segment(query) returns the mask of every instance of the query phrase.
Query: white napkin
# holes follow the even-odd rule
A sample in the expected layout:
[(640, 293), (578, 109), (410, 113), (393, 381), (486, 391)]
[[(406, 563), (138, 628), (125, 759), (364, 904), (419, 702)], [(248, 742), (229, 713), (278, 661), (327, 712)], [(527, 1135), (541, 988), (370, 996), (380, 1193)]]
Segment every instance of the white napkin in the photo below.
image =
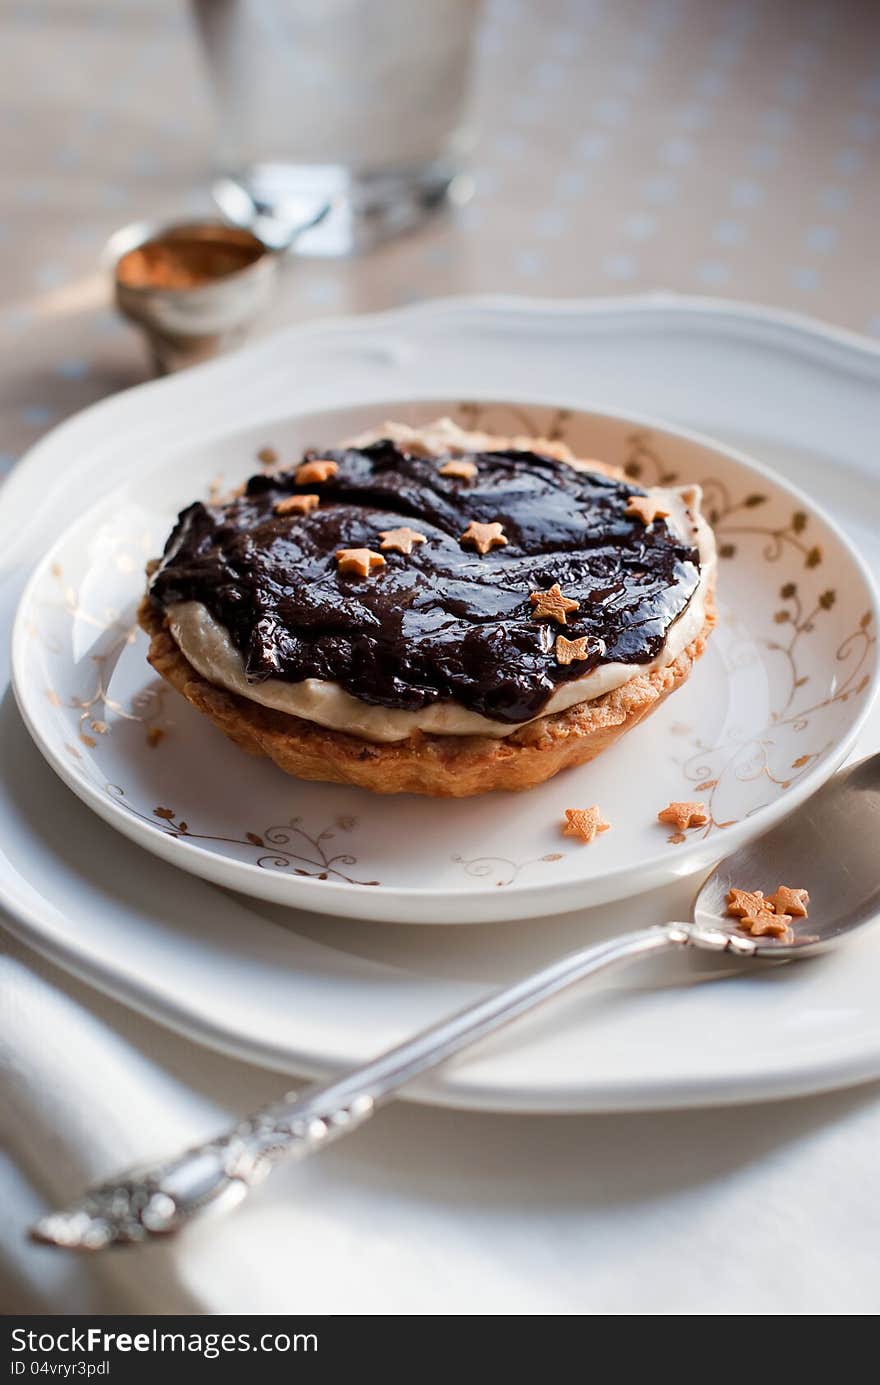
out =
[(877, 1312), (876, 1223), (871, 1199), (880, 1133), (880, 1089), (877, 1085), (828, 1096), (743, 1109), (606, 1117), (523, 1117), (465, 1114), (399, 1104), (379, 1113), (361, 1131), (305, 1163), (279, 1170), (233, 1215), (201, 1223), (173, 1241), (108, 1256), (81, 1257), (26, 1242), (26, 1226), (52, 1202), (66, 1199), (88, 1181), (207, 1135), (281, 1092), (283, 1080), (182, 1040), (65, 976), (7, 937), (3, 939), (0, 1090), (10, 1148), (0, 1170), (5, 1249), (0, 1290), (7, 1311), (176, 1313), (681, 1314), (871, 1314)]

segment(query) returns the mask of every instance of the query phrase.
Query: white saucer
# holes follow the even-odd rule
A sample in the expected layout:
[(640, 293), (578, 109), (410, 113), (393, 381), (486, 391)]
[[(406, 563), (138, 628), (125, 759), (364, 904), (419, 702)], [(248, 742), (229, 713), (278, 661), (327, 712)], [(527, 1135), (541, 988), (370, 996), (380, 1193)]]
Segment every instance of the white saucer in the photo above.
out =
[[(698, 870), (766, 829), (816, 788), (840, 764), (865, 715), (877, 677), (875, 605), (869, 578), (847, 542), (807, 498), (755, 463), (703, 440), (640, 419), (524, 403), (506, 405), (442, 400), (329, 410), (214, 439), (138, 474), (74, 523), (49, 550), (22, 598), (13, 638), (13, 682), (21, 711), (38, 745), (65, 782), (106, 821), (158, 856), (211, 881), (274, 902), (356, 918), (413, 923), (475, 923), (545, 915), (623, 897)], [(621, 465), (645, 484), (700, 483), (719, 546), (718, 627), (686, 686), (606, 754), (529, 792), (458, 800), (372, 795), (363, 789), (291, 780), (268, 762), (244, 755), (158, 678), (145, 659), (147, 640), (135, 623), (147, 559), (160, 553), (177, 512), (201, 494), (235, 487), (258, 467), (257, 452), (268, 442), (281, 459), (298, 459), (306, 447), (335, 443), (389, 417), (418, 424), (446, 414), (490, 432), (562, 437), (577, 454)], [(588, 846), (562, 834), (565, 807), (599, 805), (613, 827)], [(709, 822), (681, 834), (657, 822), (658, 810), (679, 799), (703, 802)]]

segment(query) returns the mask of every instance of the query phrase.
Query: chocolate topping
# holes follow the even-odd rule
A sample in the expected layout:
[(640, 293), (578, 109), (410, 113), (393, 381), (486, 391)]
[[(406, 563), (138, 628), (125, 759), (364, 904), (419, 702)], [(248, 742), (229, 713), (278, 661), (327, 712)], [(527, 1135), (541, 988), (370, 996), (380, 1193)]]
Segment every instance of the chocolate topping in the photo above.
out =
[[(306, 454), (338, 462), (338, 470), (323, 483), (296, 484), (293, 473), (252, 476), (241, 496), (223, 505), (193, 504), (180, 514), (151, 585), (151, 596), (163, 607), (182, 601), (200, 601), (228, 631), (253, 683), (272, 677), (294, 683), (309, 678), (333, 681), (363, 702), (410, 711), (450, 699), (493, 720), (517, 724), (539, 715), (554, 689), (606, 662), (648, 663), (661, 652), (669, 627), (685, 609), (699, 582), (699, 554), (660, 519), (648, 525), (624, 512), (628, 501), (640, 488), (530, 452), (506, 451), (470, 454), (479, 471), (471, 480), (441, 475), (442, 459), (414, 457), (386, 440), (361, 448)], [(588, 637), (589, 658), (561, 665), (553, 652), (558, 628), (551, 620), (535, 619), (530, 594), (555, 584), (580, 604), (565, 626), (570, 641)], [(363, 578), (339, 572), (334, 556), (339, 548), (378, 548), (380, 533), (411, 522), (426, 539), (407, 554), (385, 550), (385, 567)], [(459, 542), (470, 521), (501, 524), (508, 543), (481, 555)], [(307, 514), (276, 514), (279, 500), (304, 492), (319, 492), (322, 504)]]

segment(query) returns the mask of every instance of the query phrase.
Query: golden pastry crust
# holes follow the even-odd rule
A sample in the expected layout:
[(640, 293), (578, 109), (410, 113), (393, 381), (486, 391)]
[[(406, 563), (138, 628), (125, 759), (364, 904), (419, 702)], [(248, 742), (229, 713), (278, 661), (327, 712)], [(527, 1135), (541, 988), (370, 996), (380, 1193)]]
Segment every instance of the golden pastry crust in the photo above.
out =
[(373, 743), (261, 705), (209, 683), (189, 663), (172, 638), (162, 611), (145, 595), (138, 612), (139, 623), (150, 637), (149, 661), (159, 674), (248, 754), (266, 756), (287, 773), (301, 779), (353, 784), (380, 793), (408, 793), (444, 797), (466, 797), (493, 791), (525, 790), (540, 784), (566, 768), (590, 761), (645, 717), (687, 679), (697, 658), (701, 655), (716, 619), (711, 591), (706, 594), (706, 620), (700, 632), (671, 665), (637, 676), (598, 699), (531, 722), (504, 739), (475, 736), (440, 736), (417, 733), (400, 742)]

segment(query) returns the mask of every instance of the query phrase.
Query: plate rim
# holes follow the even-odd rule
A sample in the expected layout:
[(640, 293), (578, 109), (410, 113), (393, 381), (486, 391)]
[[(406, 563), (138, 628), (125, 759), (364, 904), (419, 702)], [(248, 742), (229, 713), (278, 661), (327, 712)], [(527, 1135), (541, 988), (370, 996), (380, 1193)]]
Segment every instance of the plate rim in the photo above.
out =
[[(314, 912), (360, 919), (423, 926), (440, 922), (465, 926), (498, 921), (498, 911), (481, 909), (490, 897), (484, 889), (457, 887), (378, 886), (365, 893), (386, 906), (386, 918), (378, 920), (360, 884), (286, 876), (291, 898), (280, 901), (276, 881), (251, 863), (221, 857), (196, 843), (170, 838), (118, 807), (48, 745), (29, 709), (23, 669), (27, 639), (27, 612), (35, 591), (70, 532), (113, 503), (131, 482), (127, 479), (89, 506), (58, 534), (31, 572), (16, 606), (11, 638), (11, 681), (18, 709), (34, 743), (61, 780), (107, 824), (157, 857), (211, 882), (250, 895)], [(726, 457), (787, 495), (826, 526), (862, 579), (875, 621), (880, 625), (880, 591), (865, 560), (821, 504), (765, 463), (706, 434), (653, 416), (604, 407), (591, 401), (569, 402), (562, 396), (531, 396), (525, 401), (470, 396), (475, 403), (499, 406), (512, 403), (524, 408), (559, 408), (615, 421), (681, 439)], [(723, 856), (777, 824), (816, 791), (841, 765), (860, 732), (880, 690), (880, 659), (875, 660), (869, 683), (849, 727), (828, 756), (801, 776), (786, 792), (725, 830)], [(636, 867), (624, 863), (590, 880), (591, 901), (600, 904), (642, 893), (672, 877), (696, 872), (716, 858), (696, 842), (685, 843), (673, 862), (659, 853)], [(548, 913), (568, 913), (582, 906), (583, 880), (571, 879), (547, 882), (514, 881), (505, 888), (503, 913), (512, 919), (536, 917)], [(377, 411), (417, 404), (449, 403), (449, 392), (376, 400)], [(294, 411), (275, 419), (276, 425), (368, 405), (346, 404)], [(210, 434), (196, 445), (202, 447), (266, 425), (254, 424)], [(151, 473), (171, 464), (177, 449), (156, 460)], [(421, 913), (429, 905), (437, 917)]]

